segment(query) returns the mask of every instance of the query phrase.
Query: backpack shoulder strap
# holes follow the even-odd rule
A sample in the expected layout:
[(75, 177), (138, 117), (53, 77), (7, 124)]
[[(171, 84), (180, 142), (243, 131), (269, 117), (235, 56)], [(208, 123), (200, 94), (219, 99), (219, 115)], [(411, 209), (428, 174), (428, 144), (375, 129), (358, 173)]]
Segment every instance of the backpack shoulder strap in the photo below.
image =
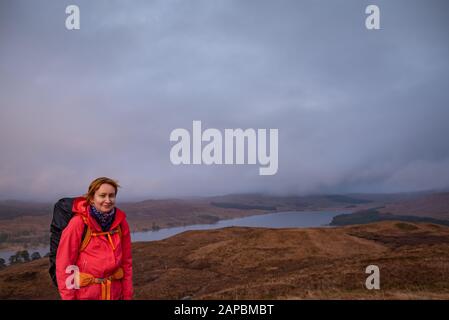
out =
[[(85, 216), (81, 216), (85, 225), (85, 230), (84, 237), (81, 243), (79, 251), (81, 252), (81, 251), (85, 250), (85, 249), (89, 243), (92, 236), (92, 231), (88, 224), (87, 219)], [(116, 229), (120, 239), (122, 239), (122, 232), (120, 224)], [(105, 232), (108, 233), (110, 232)]]
[(117, 229), (120, 239), (122, 238), (122, 232), (121, 227), (122, 226), (118, 225)]
[(92, 231), (87, 222), (87, 218), (83, 216), (81, 216), (85, 225), (85, 233), (79, 249), (80, 252), (84, 250), (87, 246), (88, 245), (92, 235)]

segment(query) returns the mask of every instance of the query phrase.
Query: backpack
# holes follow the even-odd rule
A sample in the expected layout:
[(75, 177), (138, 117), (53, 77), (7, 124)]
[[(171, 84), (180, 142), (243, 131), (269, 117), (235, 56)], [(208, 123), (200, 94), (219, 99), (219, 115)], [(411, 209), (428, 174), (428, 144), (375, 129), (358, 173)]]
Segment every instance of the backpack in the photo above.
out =
[[(51, 233), (50, 238), (50, 249), (49, 258), (50, 262), (49, 273), (53, 283), (57, 288), (56, 269), (56, 256), (62, 232), (67, 226), (74, 215), (72, 209), (75, 198), (63, 198), (58, 200), (54, 206), (53, 215), (50, 230)], [(98, 233), (92, 232), (87, 223), (87, 219), (83, 216), (84, 225), (85, 225), (79, 251), (83, 251), (87, 246), (92, 236), (99, 236), (103, 235), (107, 236), (114, 250), (115, 248), (110, 237), (113, 233), (119, 233), (120, 239), (122, 235), (120, 225), (115, 229), (105, 232)]]

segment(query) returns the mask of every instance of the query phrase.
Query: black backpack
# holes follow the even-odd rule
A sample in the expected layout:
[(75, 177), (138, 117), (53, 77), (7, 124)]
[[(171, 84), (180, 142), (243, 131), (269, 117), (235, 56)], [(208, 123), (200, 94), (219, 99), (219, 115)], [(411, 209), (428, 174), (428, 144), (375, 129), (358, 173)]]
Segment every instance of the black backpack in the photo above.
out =
[(75, 198), (62, 198), (54, 205), (53, 216), (50, 229), (51, 234), (50, 239), (50, 252), (49, 256), (50, 264), (49, 273), (54, 284), (57, 288), (56, 269), (56, 255), (62, 232), (68, 224), (70, 220), (73, 216), (72, 208), (73, 202)]

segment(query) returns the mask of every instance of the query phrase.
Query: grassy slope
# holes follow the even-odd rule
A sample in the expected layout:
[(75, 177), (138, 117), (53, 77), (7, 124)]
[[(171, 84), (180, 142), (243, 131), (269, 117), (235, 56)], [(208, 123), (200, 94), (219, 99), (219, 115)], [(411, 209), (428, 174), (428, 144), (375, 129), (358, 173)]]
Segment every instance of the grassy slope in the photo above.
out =
[[(186, 232), (162, 241), (133, 244), (135, 299), (178, 299), (189, 296), (195, 299), (341, 299), (408, 299), (449, 298), (448, 272), (449, 268), (449, 227), (429, 224), (396, 222), (383, 222), (373, 224), (332, 228), (290, 229), (238, 228)], [(52, 299), (58, 296), (47, 275), (47, 260), (43, 259), (24, 264), (12, 266), (0, 271), (0, 299)], [(365, 267), (371, 264), (379, 265), (381, 274), (381, 290), (373, 291), (365, 289)]]

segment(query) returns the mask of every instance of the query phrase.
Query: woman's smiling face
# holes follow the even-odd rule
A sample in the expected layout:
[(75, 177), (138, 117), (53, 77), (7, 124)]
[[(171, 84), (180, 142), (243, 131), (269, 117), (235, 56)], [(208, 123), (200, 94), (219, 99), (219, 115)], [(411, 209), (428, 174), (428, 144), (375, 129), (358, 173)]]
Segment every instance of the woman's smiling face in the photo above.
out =
[(97, 210), (103, 213), (107, 213), (109, 212), (114, 208), (116, 199), (116, 195), (114, 187), (111, 184), (103, 183), (95, 193), (94, 196), (92, 203)]

